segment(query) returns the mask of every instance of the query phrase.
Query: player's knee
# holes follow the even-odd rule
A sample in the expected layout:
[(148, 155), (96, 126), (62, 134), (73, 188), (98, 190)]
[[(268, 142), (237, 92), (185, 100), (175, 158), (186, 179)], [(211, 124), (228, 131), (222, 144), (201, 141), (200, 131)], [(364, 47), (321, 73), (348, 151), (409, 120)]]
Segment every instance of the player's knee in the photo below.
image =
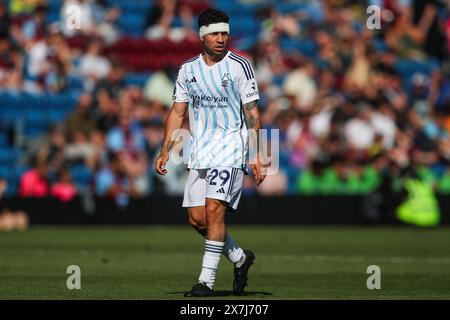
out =
[(210, 217), (216, 215), (219, 211), (220, 205), (215, 202), (211, 202), (213, 203), (209, 203), (206, 207), (206, 213), (207, 217)]
[(206, 221), (197, 217), (191, 216), (189, 216), (189, 224), (193, 227), (198, 230), (206, 229)]
[(219, 202), (211, 202), (207, 204), (206, 209), (206, 216), (207, 224), (215, 223), (220, 222), (223, 220), (223, 214), (224, 210), (223, 205)]

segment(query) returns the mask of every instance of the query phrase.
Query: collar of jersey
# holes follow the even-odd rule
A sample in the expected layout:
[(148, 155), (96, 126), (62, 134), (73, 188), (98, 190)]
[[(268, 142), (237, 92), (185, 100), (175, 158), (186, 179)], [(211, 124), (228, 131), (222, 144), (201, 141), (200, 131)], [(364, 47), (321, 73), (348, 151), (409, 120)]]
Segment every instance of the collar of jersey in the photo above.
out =
[(228, 57), (231, 52), (229, 49), (226, 54), (223, 58), (223, 59), (211, 66), (207, 65), (208, 64), (204, 61), (203, 56), (204, 53), (202, 53), (200, 54), (200, 58), (202, 66), (203, 66), (208, 69), (214, 68), (216, 66), (221, 63)]

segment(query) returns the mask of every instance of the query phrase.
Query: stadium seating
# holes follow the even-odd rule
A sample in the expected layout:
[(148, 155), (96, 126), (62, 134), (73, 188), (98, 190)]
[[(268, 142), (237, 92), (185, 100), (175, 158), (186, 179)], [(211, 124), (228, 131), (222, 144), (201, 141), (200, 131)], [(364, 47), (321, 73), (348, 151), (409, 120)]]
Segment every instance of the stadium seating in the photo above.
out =
[(0, 133), (0, 148), (3, 147), (5, 147), (8, 143), (8, 138), (6, 134), (2, 133)]
[(70, 173), (73, 180), (76, 186), (79, 188), (86, 190), (89, 186), (91, 182), (93, 175), (92, 171), (87, 167), (83, 165), (77, 164), (79, 165), (75, 165), (70, 168)]
[(128, 73), (125, 77), (125, 81), (126, 85), (132, 85), (136, 86), (143, 87), (151, 75), (151, 73), (145, 72), (141, 73)]
[[(165, 39), (157, 41), (144, 38), (146, 20), (150, 7), (154, 4), (154, 0), (106, 0), (107, 5), (119, 8), (122, 13), (117, 23), (123, 35), (117, 42), (104, 50), (104, 54), (117, 57), (127, 71), (125, 78), (125, 84), (143, 87), (153, 72), (168, 65), (177, 66), (200, 52), (200, 43), (198, 39), (188, 40), (178, 43)], [(77, 96), (84, 90), (83, 79), (76, 75), (69, 75), (66, 91), (56, 94), (34, 94), (22, 92), (0, 92), (0, 124), (2, 128), (12, 129), (28, 138), (36, 137), (47, 132), (51, 125), (63, 122), (71, 111), (75, 108)], [(379, 183), (379, 175), (367, 168), (360, 177), (351, 174), (346, 182), (341, 182), (333, 168), (327, 170), (319, 176), (307, 170), (302, 171), (289, 165), (289, 154), (281, 154), (280, 164), (288, 177), (288, 193), (312, 194), (349, 193), (364, 193), (372, 191)], [(253, 45), (262, 25), (255, 17), (257, 11), (263, 7), (261, 4), (243, 4), (236, 0), (215, 0), (213, 5), (229, 14), (232, 26), (231, 32), (237, 43), (248, 48)], [(20, 174), (26, 169), (16, 166), (21, 154), (20, 149), (11, 145), (7, 133), (2, 131), (0, 135), (0, 177), (6, 177), (9, 183), (8, 194), (17, 190)], [(439, 65), (435, 60), (423, 60), (397, 59), (394, 66), (396, 72), (402, 76), (403, 84), (407, 92), (411, 90), (413, 74), (420, 73), (429, 76)], [(280, 39), (281, 49), (286, 52), (293, 51), (298, 52), (312, 59), (319, 69), (328, 62), (320, 60), (317, 56), (318, 46), (314, 39), (293, 39), (288, 37)], [(417, 173), (424, 179), (434, 182), (441, 192), (450, 193), (450, 173), (437, 169), (422, 168)], [(306, 4), (296, 1), (274, 1), (274, 6), (281, 14), (303, 10), (320, 21), (313, 3)], [(79, 165), (69, 169), (77, 186), (87, 187), (92, 179), (92, 173), (89, 168)], [(49, 6), (46, 18), (49, 23), (59, 21), (62, 0), (46, 0)], [(88, 42), (82, 35), (66, 39), (72, 48), (85, 48)], [(387, 46), (383, 40), (377, 38), (372, 42), (377, 51), (387, 51)], [(286, 75), (282, 74), (272, 77), (273, 84), (280, 86), (284, 83)], [(200, 10), (205, 5), (200, 2), (191, 4), (194, 11)], [(172, 26), (182, 26), (182, 20), (178, 15), (173, 21)]]

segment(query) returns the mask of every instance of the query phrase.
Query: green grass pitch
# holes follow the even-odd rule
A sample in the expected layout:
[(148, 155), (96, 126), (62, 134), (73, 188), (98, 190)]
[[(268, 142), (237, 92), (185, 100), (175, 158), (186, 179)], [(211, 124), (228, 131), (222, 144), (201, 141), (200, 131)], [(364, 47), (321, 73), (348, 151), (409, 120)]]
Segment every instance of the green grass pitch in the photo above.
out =
[[(215, 289), (217, 296), (210, 299), (450, 299), (450, 228), (441, 228), (425, 230), (405, 227), (284, 227), (259, 226), (229, 226), (232, 236), (244, 247), (252, 249), (256, 255), (256, 260), (250, 271), (246, 297), (231, 296), (233, 274), (231, 263), (222, 255)], [(0, 299), (184, 299), (183, 292), (191, 288), (199, 274), (203, 250), (203, 240), (188, 226), (125, 226), (121, 227), (33, 227), (25, 232), (0, 232)], [(68, 290), (66, 286), (67, 275), (66, 270), (69, 265), (78, 265), (81, 269), (81, 290)], [(369, 276), (366, 272), (369, 265), (378, 265), (381, 269), (381, 290), (367, 290), (366, 281)]]

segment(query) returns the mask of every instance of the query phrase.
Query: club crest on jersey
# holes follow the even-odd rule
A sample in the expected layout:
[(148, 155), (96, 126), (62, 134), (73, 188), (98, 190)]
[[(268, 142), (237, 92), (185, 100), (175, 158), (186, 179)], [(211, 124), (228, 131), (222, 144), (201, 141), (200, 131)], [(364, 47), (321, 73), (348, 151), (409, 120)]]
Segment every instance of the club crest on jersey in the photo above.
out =
[(230, 81), (229, 77), (227, 73), (224, 73), (223, 77), (222, 78), (222, 85), (223, 87), (227, 87), (228, 86)]

